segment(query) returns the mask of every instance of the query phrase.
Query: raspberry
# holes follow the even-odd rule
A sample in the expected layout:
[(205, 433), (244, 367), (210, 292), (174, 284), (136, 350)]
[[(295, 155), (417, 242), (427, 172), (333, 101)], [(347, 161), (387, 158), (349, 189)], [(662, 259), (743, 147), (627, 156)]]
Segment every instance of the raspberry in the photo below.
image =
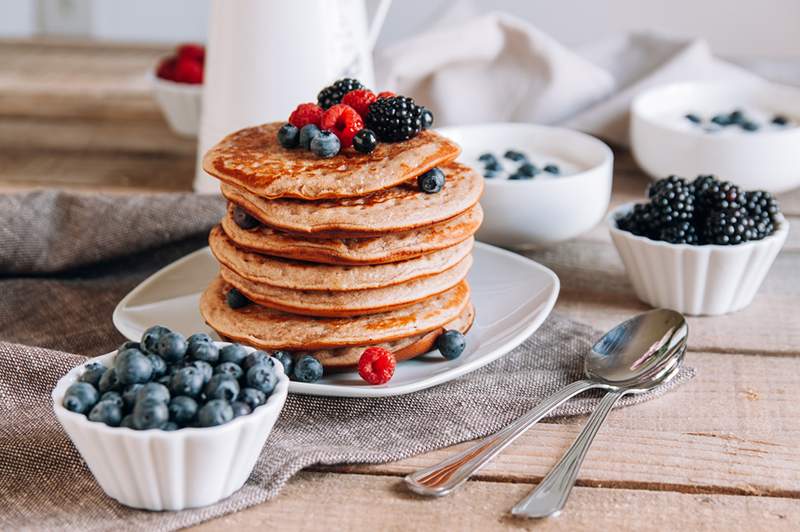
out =
[(175, 81), (175, 70), (177, 63), (177, 57), (172, 56), (163, 60), (159, 65), (156, 72), (157, 77), (163, 79), (171, 81)]
[(288, 122), (299, 129), (310, 123), (319, 127), (321, 119), (324, 111), (317, 105), (313, 103), (304, 103), (297, 106), (297, 107), (290, 115)]
[(369, 105), (374, 102), (377, 98), (374, 93), (373, 93), (367, 89), (358, 89), (349, 92), (343, 97), (341, 103), (348, 105), (357, 111), (363, 120), (369, 112)]
[(179, 82), (191, 84), (199, 84), (203, 83), (203, 65), (196, 61), (188, 58), (179, 57), (174, 72), (174, 79)]
[(380, 347), (370, 347), (363, 352), (360, 358), (358, 366), (359, 374), (367, 383), (374, 385), (383, 384), (391, 380), (395, 370), (396, 362), (394, 355), (389, 351)]
[(193, 60), (200, 63), (204, 62), (205, 54), (205, 49), (201, 44), (188, 43), (182, 45), (177, 48), (177, 53), (179, 58), (185, 58)]
[(360, 115), (350, 106), (343, 104), (336, 104), (325, 111), (322, 117), (320, 125), (321, 129), (333, 132), (339, 139), (342, 148), (351, 147), (353, 138), (357, 132), (364, 128), (364, 123)]
[(377, 99), (379, 99), (390, 98), (396, 96), (396, 93), (395, 93), (391, 91), (383, 91), (379, 93), (378, 92)]

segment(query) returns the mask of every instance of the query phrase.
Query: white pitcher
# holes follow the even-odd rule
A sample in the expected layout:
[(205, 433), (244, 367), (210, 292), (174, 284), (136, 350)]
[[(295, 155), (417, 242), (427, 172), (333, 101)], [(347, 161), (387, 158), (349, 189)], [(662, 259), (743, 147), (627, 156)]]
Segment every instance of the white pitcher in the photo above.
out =
[(227, 134), (241, 128), (266, 122), (284, 120), (299, 103), (314, 102), (320, 89), (339, 78), (352, 77), (371, 87), (374, 81), (372, 49), (392, 0), (379, 0), (371, 27), (367, 29), (367, 14), (364, 0), (212, 0), (204, 82), (203, 107), (198, 145), (198, 161), (193, 188), (199, 192), (219, 192), (218, 183), (202, 170), (202, 155)]

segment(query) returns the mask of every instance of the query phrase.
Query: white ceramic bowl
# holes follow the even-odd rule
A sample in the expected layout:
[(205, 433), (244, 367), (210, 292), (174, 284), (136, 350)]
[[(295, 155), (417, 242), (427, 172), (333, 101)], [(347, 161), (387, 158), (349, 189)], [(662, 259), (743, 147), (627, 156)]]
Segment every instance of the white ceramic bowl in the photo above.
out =
[(151, 73), (149, 76), (154, 95), (171, 129), (177, 134), (185, 137), (194, 138), (198, 135), (202, 109), (203, 84), (193, 84), (179, 83), (159, 78)]
[(631, 140), (633, 153), (639, 165), (654, 178), (661, 178), (674, 174), (691, 179), (700, 174), (713, 174), (724, 180), (732, 181), (744, 189), (763, 189), (775, 193), (785, 191), (800, 185), (800, 127), (762, 129), (756, 132), (707, 133), (680, 120), (686, 113), (693, 112), (708, 116), (742, 107), (756, 108), (768, 113), (787, 115), (796, 123), (800, 120), (800, 89), (763, 82), (733, 85), (704, 82), (688, 82), (662, 86), (644, 92), (633, 101), (631, 109)]
[(733, 246), (673, 244), (634, 235), (617, 227), (616, 221), (631, 210), (635, 203), (628, 203), (621, 206), (609, 214), (607, 220), (612, 240), (620, 255), (637, 296), (643, 301), (654, 307), (669, 308), (689, 315), (718, 315), (739, 310), (750, 304), (788, 236), (789, 224), (782, 216), (774, 234), (766, 238)]
[(594, 137), (568, 129), (520, 123), (496, 123), (442, 128), (438, 130), (459, 144), (463, 150), (459, 160), (482, 171), (475, 161), (482, 152), (493, 152), (500, 158), (507, 149), (518, 149), (524, 152), (548, 154), (571, 163), (579, 169), (576, 173), (555, 178), (538, 177), (528, 180), (486, 179), (484, 192), (480, 202), (486, 215), (477, 236), (478, 240), (505, 247), (517, 247), (552, 244), (575, 237), (589, 230), (602, 220), (609, 204), (612, 181), (613, 154), (609, 147)]
[[(83, 372), (83, 365), (73, 369), (59, 380), (52, 393), (55, 414), (104, 492), (124, 505), (149, 510), (178, 510), (209, 505), (227, 497), (240, 488), (248, 478), (277, 419), (287, 397), (289, 380), (277, 363), (279, 381), (265, 404), (256, 408), (251, 414), (239, 417), (224, 425), (205, 428), (186, 428), (170, 432), (155, 429), (140, 431), (90, 421), (85, 415), (72, 412), (62, 406), (64, 392)], [(89, 360), (98, 361), (110, 367), (116, 352)]]

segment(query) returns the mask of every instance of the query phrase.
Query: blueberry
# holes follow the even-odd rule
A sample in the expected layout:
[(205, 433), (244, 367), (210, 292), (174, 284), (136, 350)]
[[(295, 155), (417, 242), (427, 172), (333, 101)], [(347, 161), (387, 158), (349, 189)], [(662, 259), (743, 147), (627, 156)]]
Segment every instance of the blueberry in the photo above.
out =
[(182, 334), (175, 332), (169, 332), (161, 336), (158, 342), (158, 354), (168, 362), (175, 362), (181, 360), (186, 354), (188, 345), (185, 338)]
[(219, 358), (219, 349), (215, 343), (190, 343), (188, 349), (188, 354), (194, 358), (194, 359), (206, 362), (210, 364), (216, 364)]
[(367, 154), (372, 152), (376, 148), (378, 141), (376, 134), (371, 130), (366, 128), (357, 132), (353, 139), (353, 146), (356, 151), (360, 153)]
[(132, 414), (128, 414), (123, 417), (121, 421), (119, 426), (122, 427), (126, 428), (135, 429), (133, 422), (133, 416)]
[(294, 365), (294, 360), (290, 353), (283, 351), (276, 351), (273, 355), (282, 365), (284, 370), (284, 374), (288, 376), (291, 375)]
[(433, 113), (427, 108), (423, 107), (420, 114), (420, 118), (423, 130), (429, 129), (433, 125), (434, 119)]
[(233, 411), (234, 419), (241, 416), (250, 414), (252, 410), (250, 406), (246, 402), (235, 401), (231, 403), (231, 407)]
[(191, 335), (186, 339), (188, 347), (191, 349), (192, 344), (203, 343), (214, 343), (213, 339), (206, 333), (195, 333)]
[[(208, 399), (224, 399), (228, 401), (232, 401), (238, 397), (240, 391), (240, 387), (237, 379), (227, 374), (215, 374), (205, 387), (204, 392)], [(266, 368), (266, 366), (257, 366), (250, 371)]]
[(99, 392), (93, 385), (86, 382), (75, 382), (66, 389), (63, 401), (63, 406), (71, 411), (83, 414), (90, 410), (99, 400)]
[(167, 367), (166, 362), (159, 355), (151, 354), (146, 355), (151, 364), (153, 369), (151, 379), (157, 379), (165, 375), (167, 371)]
[(241, 390), (237, 401), (243, 402), (249, 405), (252, 411), (253, 410), (266, 402), (266, 396), (262, 391), (246, 387)]
[(261, 222), (256, 218), (251, 215), (243, 208), (237, 205), (233, 209), (233, 218), (235, 223), (241, 228), (245, 230), (251, 230), (261, 225)]
[(153, 382), (149, 382), (143, 385), (136, 391), (136, 402), (137, 402), (147, 399), (154, 399), (167, 403), (170, 399), (170, 394), (168, 388), (160, 383)]
[(175, 396), (169, 402), (168, 407), (169, 419), (180, 426), (184, 426), (190, 423), (196, 416), (198, 408), (198, 404), (193, 398), (186, 396)]
[(286, 123), (278, 129), (277, 137), (279, 142), (284, 148), (291, 149), (296, 148), (299, 143), (299, 129), (292, 124)]
[(238, 290), (232, 287), (229, 290), (226, 295), (226, 300), (229, 307), (233, 309), (237, 309), (246, 306), (252, 302)]
[(98, 390), (102, 393), (104, 393), (118, 389), (120, 385), (117, 376), (115, 368), (111, 368), (105, 372), (100, 379), (98, 385)]
[(744, 131), (751, 132), (757, 131), (759, 129), (759, 125), (754, 122), (750, 121), (745, 121), (740, 124), (740, 126)]
[(92, 408), (88, 416), (90, 421), (101, 422), (113, 427), (119, 426), (122, 418), (122, 411), (119, 405), (113, 401), (100, 401)]
[(168, 408), (166, 403), (152, 398), (148, 398), (141, 401), (137, 401), (133, 410), (133, 426), (138, 430), (145, 430), (163, 427), (169, 418)]
[(316, 125), (312, 124), (307, 124), (300, 129), (299, 138), (299, 146), (307, 150), (311, 149), (310, 148), (310, 144), (313, 139), (319, 135), (320, 129)]
[(169, 387), (168, 388), (170, 387), (171, 379), (171, 375), (167, 374), (164, 375), (159, 377), (154, 381)]
[(323, 130), (314, 138), (310, 141), (310, 150), (316, 155), (323, 158), (331, 158), (340, 152), (340, 142), (337, 136), (332, 131)]
[(437, 338), (436, 345), (443, 357), (448, 360), (452, 360), (458, 358), (464, 350), (466, 346), (465, 336), (460, 332), (456, 330), (448, 330), (442, 334)]
[(527, 159), (524, 153), (514, 150), (509, 150), (505, 151), (504, 157), (508, 159), (516, 162), (521, 161)]
[(143, 334), (141, 340), (141, 345), (144, 349), (146, 351), (150, 353), (156, 353), (158, 341), (161, 335), (170, 332), (168, 328), (158, 325), (148, 328)]
[(323, 366), (317, 359), (310, 355), (304, 355), (295, 362), (295, 366), (293, 374), (294, 380), (308, 383), (315, 382), (321, 378), (323, 373)]
[(113, 366), (116, 367), (120, 364), (126, 359), (132, 356), (146, 356), (146, 352), (139, 349), (132, 348), (128, 348), (118, 352), (113, 361)]
[(420, 190), (428, 194), (437, 193), (441, 191), (445, 184), (445, 174), (437, 167), (435, 167), (419, 176), (417, 180), (418, 184)]
[(241, 365), (242, 369), (246, 372), (251, 368), (257, 365), (264, 364), (272, 365), (274, 362), (268, 353), (259, 349), (248, 354), (242, 362)]
[(502, 170), (502, 166), (501, 165), (497, 160), (495, 160), (487, 162), (484, 168), (488, 171), (493, 171), (497, 172)]
[(553, 175), (560, 175), (560, 169), (557, 165), (553, 164), (547, 164), (543, 169), (544, 171)]
[(685, 116), (686, 119), (691, 122), (695, 124), (698, 124), (702, 122), (702, 119), (697, 114), (691, 113), (687, 113)]
[(214, 372), (212, 365), (207, 362), (200, 360), (194, 360), (187, 366), (192, 366), (196, 368), (202, 373), (203, 379), (204, 384), (208, 382), (211, 378)]
[(129, 341), (125, 341), (124, 343), (120, 345), (117, 351), (120, 352), (126, 349), (132, 349), (143, 350), (143, 348), (140, 343), (141, 342)]
[(166, 422), (161, 428), (165, 431), (172, 431), (179, 430), (180, 428), (177, 424), (171, 421)]
[(517, 168), (517, 173), (527, 177), (533, 177), (540, 173), (540, 170), (533, 164), (529, 162), (525, 162)]
[(144, 355), (140, 352), (131, 350), (126, 350), (115, 359), (115, 367), (117, 379), (122, 385), (138, 383), (143, 383), (149, 381), (152, 375), (153, 369), (151, 361)]
[(731, 125), (730, 119), (729, 115), (719, 114), (714, 116), (711, 120), (711, 122), (720, 126), (726, 126)]
[(144, 385), (142, 384), (133, 384), (126, 387), (122, 393), (122, 397), (125, 409), (130, 410), (134, 407), (139, 389)]
[(728, 119), (729, 123), (734, 124), (741, 124), (747, 121), (746, 120), (743, 112), (737, 109), (729, 114)]
[(533, 178), (531, 176), (527, 176), (519, 173), (513, 173), (515, 174), (511, 174), (508, 178), (510, 180), (522, 180), (529, 179)]
[(485, 163), (497, 162), (495, 155), (489, 152), (485, 152), (478, 157), (478, 160)]
[(248, 354), (247, 349), (243, 346), (239, 344), (231, 344), (224, 347), (220, 350), (219, 363), (230, 362), (240, 366)]
[(235, 379), (241, 378), (244, 372), (240, 366), (232, 362), (223, 362), (214, 368), (213, 371), (214, 374), (225, 374), (229, 375)]
[(278, 380), (273, 367), (264, 364), (260, 364), (250, 368), (246, 374), (246, 382), (247, 386), (263, 392), (268, 395), (271, 394)]
[(106, 372), (108, 368), (101, 363), (97, 362), (93, 362), (86, 365), (83, 372), (78, 379), (81, 382), (86, 382), (96, 387), (97, 387), (102, 376)]
[(117, 404), (121, 409), (124, 405), (123, 399), (121, 394), (115, 391), (109, 391), (102, 394), (99, 401), (108, 401)]
[(771, 123), (778, 126), (786, 126), (789, 122), (788, 118), (782, 115), (776, 115), (772, 118)]
[(486, 170), (483, 175), (485, 178), (493, 178), (497, 176), (498, 172), (496, 171)]
[(230, 421), (234, 416), (233, 410), (229, 402), (223, 399), (215, 399), (208, 402), (199, 409), (197, 416), (199, 426), (206, 427), (221, 425)]
[(175, 372), (171, 379), (169, 389), (173, 396), (182, 395), (186, 395), (191, 397), (195, 397), (199, 395), (203, 387), (203, 375), (201, 371), (195, 367), (190, 366), (182, 368)]

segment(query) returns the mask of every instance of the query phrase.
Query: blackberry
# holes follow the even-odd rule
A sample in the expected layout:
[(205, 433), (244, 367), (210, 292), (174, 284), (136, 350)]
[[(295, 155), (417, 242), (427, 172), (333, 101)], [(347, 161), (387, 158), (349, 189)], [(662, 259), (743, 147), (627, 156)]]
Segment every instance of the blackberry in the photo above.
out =
[(653, 210), (650, 204), (636, 204), (632, 210), (623, 217), (617, 220), (617, 225), (619, 229), (633, 233), (634, 235), (655, 238), (659, 229), (656, 222)]
[(775, 229), (776, 218), (780, 211), (777, 202), (771, 194), (765, 191), (751, 191), (744, 194), (744, 206), (749, 216), (753, 219), (755, 226), (755, 232), (754, 239), (761, 239), (772, 234)]
[(682, 221), (690, 221), (694, 218), (695, 204), (695, 197), (694, 186), (683, 179), (672, 176), (664, 180), (658, 181), (651, 188), (650, 193), (656, 192), (651, 197), (651, 208), (656, 221), (660, 227), (665, 228)]
[(343, 96), (350, 91), (364, 88), (362, 84), (357, 80), (350, 78), (343, 78), (326, 87), (319, 92), (317, 97), (318, 105), (324, 109), (328, 109), (334, 105), (341, 103)]
[(705, 222), (704, 233), (704, 243), (722, 245), (735, 245), (752, 240), (756, 236), (755, 223), (744, 208), (729, 208), (711, 212)]
[[(741, 208), (743, 196), (739, 187), (727, 181), (721, 182), (715, 179), (711, 176), (700, 176), (695, 181), (695, 187), (696, 201), (700, 210), (707, 212)], [(696, 185), (699, 181), (700, 186)]]
[(416, 136), (423, 128), (423, 114), (425, 108), (417, 105), (412, 98), (399, 96), (389, 98), (379, 99), (370, 105), (365, 121), (368, 128), (374, 131), (380, 141), (387, 142), (395, 142), (407, 140)]
[(658, 239), (667, 242), (677, 244), (686, 244), (695, 245), (699, 244), (699, 238), (695, 227), (691, 221), (682, 221), (664, 228), (659, 232)]
[(667, 187), (672, 187), (678, 183), (685, 184), (685, 180), (684, 179), (674, 175), (671, 175), (666, 178), (658, 180), (650, 184), (647, 189), (647, 197), (651, 198)]

